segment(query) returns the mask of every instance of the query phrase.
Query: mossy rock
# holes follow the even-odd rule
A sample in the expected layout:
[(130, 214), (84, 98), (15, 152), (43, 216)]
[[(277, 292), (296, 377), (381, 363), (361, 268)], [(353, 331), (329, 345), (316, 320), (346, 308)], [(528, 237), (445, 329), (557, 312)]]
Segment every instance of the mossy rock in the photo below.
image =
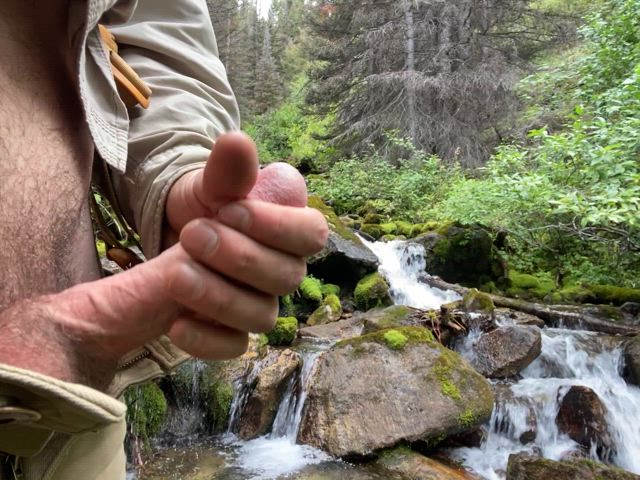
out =
[(399, 235), (403, 235), (406, 237), (410, 237), (412, 233), (413, 226), (411, 223), (404, 221), (397, 221), (393, 222), (395, 223), (397, 227), (396, 231)]
[(376, 272), (365, 277), (356, 285), (354, 296), (357, 308), (364, 311), (379, 307), (389, 306), (393, 303), (389, 294), (389, 286), (381, 274)]
[(341, 290), (340, 286), (333, 284), (323, 284), (322, 287), (322, 293), (325, 298), (329, 295), (334, 295), (339, 297), (340, 295)]
[(473, 287), (479, 287), (484, 284), (491, 281), (497, 284), (504, 284), (506, 280), (506, 264), (493, 244), (493, 239), (485, 229), (479, 226), (464, 226), (460, 224), (440, 224), (435, 231), (420, 236), (415, 240), (425, 246), (427, 253), (427, 260), (426, 271), (430, 274), (439, 276), (446, 281)]
[(370, 224), (379, 225), (384, 222), (384, 218), (382, 215), (375, 213), (367, 213), (363, 218), (363, 223)]
[(554, 291), (551, 295), (551, 300), (555, 303), (585, 303), (589, 302), (593, 295), (591, 291), (583, 286), (574, 284), (565, 286), (558, 290)]
[(321, 281), (312, 276), (306, 276), (301, 283), (298, 289), (301, 294), (303, 298), (313, 301), (317, 304), (321, 304), (323, 300), (322, 283)]
[(167, 409), (167, 402), (162, 391), (156, 383), (147, 383), (145, 384), (131, 387), (125, 391), (124, 398), (127, 405), (127, 422), (130, 431), (133, 436), (143, 440), (148, 445), (149, 440), (160, 431), (164, 422)]
[(276, 324), (272, 330), (266, 334), (269, 340), (269, 345), (274, 346), (281, 346), (290, 345), (295, 339), (297, 335), (298, 325), (298, 320), (294, 317), (279, 317), (276, 322)]
[(308, 325), (312, 326), (325, 324), (337, 321), (342, 317), (342, 307), (339, 299), (336, 295), (330, 294), (325, 299), (322, 305), (309, 316), (306, 322)]
[(310, 195), (308, 198), (308, 206), (319, 211), (324, 215), (331, 230), (337, 233), (342, 237), (349, 240), (354, 241), (359, 243), (360, 241), (353, 231), (348, 228), (340, 219), (332, 208), (324, 203), (324, 201), (319, 197), (315, 195)]
[(368, 235), (377, 240), (381, 238), (384, 234), (384, 233), (378, 224), (366, 224), (366, 223), (361, 226), (360, 230), (364, 233)]
[(398, 239), (399, 238), (395, 235), (390, 234), (388, 235), (383, 235), (379, 240), (383, 242), (390, 242)]
[(597, 303), (617, 305), (623, 305), (624, 303), (631, 302), (640, 303), (640, 289), (636, 289), (624, 287), (620, 287), (608, 285), (587, 285), (586, 288), (592, 292), (593, 296), (591, 300), (593, 303)]
[(415, 314), (409, 307), (401, 305), (395, 305), (387, 308), (371, 310), (364, 315), (364, 327), (363, 332), (364, 334), (396, 327), (412, 326), (418, 323), (414, 320)]
[[(358, 347), (367, 343), (377, 343), (383, 345), (392, 350), (398, 350), (403, 348), (408, 345), (423, 343), (436, 343), (435, 337), (431, 331), (424, 327), (418, 326), (412, 327), (401, 327), (377, 331), (360, 336), (339, 341), (335, 346), (352, 346), (354, 354), (358, 355)], [(400, 348), (397, 347), (401, 344)]]
[(398, 227), (397, 227), (396, 223), (390, 222), (389, 223), (379, 224), (380, 229), (384, 235), (393, 235), (397, 234)]
[(488, 294), (481, 292), (476, 289), (470, 289), (465, 295), (462, 302), (465, 310), (469, 312), (493, 313), (496, 307), (494, 303)]
[(510, 286), (507, 290), (507, 294), (514, 297), (519, 297), (531, 299), (546, 299), (556, 288), (555, 283), (549, 274), (543, 273), (536, 275), (525, 274), (510, 270), (509, 274)]

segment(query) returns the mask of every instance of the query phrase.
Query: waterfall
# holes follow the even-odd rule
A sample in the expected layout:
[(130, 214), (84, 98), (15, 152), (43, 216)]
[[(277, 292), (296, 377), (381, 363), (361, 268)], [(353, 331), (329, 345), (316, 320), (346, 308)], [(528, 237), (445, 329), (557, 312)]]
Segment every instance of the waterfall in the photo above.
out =
[[(276, 415), (271, 434), (248, 441), (240, 441), (231, 435), (228, 440), (237, 448), (234, 461), (235, 465), (250, 475), (250, 480), (267, 480), (290, 474), (306, 466), (320, 463), (331, 459), (328, 455), (310, 446), (295, 444), (302, 419), (304, 405), (307, 395), (310, 380), (318, 358), (332, 345), (325, 343), (309, 343), (298, 349), (303, 366), (290, 380)], [(232, 423), (230, 423), (230, 432), (235, 427), (242, 414), (242, 408), (246, 402), (251, 388), (261, 369), (260, 362), (257, 362), (248, 376), (237, 383), (232, 406)]]
[(425, 251), (423, 246), (416, 243), (400, 241), (382, 242), (369, 242), (363, 238), (365, 244), (378, 258), (380, 262), (379, 270), (389, 283), (391, 296), (395, 304), (409, 306), (421, 309), (437, 309), (444, 304), (461, 299), (457, 292), (440, 290), (420, 281), (426, 274), (425, 270), (426, 266)]
[[(530, 366), (521, 373), (521, 379), (515, 383), (503, 386), (509, 395), (502, 395), (487, 426), (488, 434), (479, 448), (464, 448), (452, 450), (453, 455), (471, 469), (490, 480), (503, 480), (509, 455), (514, 453), (527, 452), (557, 461), (576, 451), (578, 445), (566, 435), (559, 432), (556, 419), (563, 397), (572, 386), (586, 386), (596, 393), (608, 411), (607, 418), (608, 428), (614, 444), (614, 450), (611, 460), (618, 466), (635, 473), (640, 473), (640, 427), (636, 421), (640, 416), (640, 389), (627, 384), (621, 375), (623, 359), (621, 349), (607, 344), (602, 336), (596, 333), (555, 329), (544, 329), (542, 335), (542, 353)], [(602, 461), (596, 449), (592, 448), (590, 454), (593, 459)], [(530, 443), (524, 445), (520, 439), (529, 436)]]

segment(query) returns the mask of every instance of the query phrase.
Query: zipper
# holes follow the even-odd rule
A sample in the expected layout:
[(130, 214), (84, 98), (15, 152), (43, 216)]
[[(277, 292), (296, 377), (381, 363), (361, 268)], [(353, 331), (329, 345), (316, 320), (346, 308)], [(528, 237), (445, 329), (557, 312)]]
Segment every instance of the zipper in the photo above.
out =
[(149, 357), (152, 353), (147, 349), (145, 348), (142, 352), (131, 359), (123, 363), (118, 365), (117, 371), (121, 371), (126, 369), (132, 366), (140, 361), (145, 358)]

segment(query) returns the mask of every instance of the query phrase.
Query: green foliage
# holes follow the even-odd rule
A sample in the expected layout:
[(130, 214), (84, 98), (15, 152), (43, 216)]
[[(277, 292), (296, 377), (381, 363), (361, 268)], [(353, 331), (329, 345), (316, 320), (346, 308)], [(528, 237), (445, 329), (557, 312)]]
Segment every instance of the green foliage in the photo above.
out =
[(279, 346), (290, 345), (296, 338), (298, 326), (298, 320), (294, 317), (278, 317), (276, 324), (272, 330), (266, 334), (269, 340), (269, 344), (273, 346)]
[(397, 330), (392, 329), (385, 332), (383, 336), (384, 340), (386, 344), (390, 349), (397, 350), (402, 350), (408, 342), (408, 338), (404, 334)]
[(159, 432), (164, 422), (167, 407), (167, 403), (163, 393), (155, 383), (149, 383), (132, 387), (126, 390), (124, 396), (127, 407), (127, 422), (132, 435), (142, 440), (147, 445), (150, 438), (154, 435)]
[[(448, 185), (461, 175), (458, 167), (448, 167), (436, 157), (423, 153), (405, 141), (390, 134), (390, 141), (406, 152), (406, 158), (397, 158), (395, 166), (386, 161), (375, 152), (363, 157), (353, 157), (336, 162), (322, 175), (309, 179), (309, 189), (324, 198), (331, 198), (335, 209), (340, 214), (357, 211), (367, 206), (375, 205), (377, 213), (412, 222), (428, 220), (430, 211), (430, 206), (442, 200), (448, 189)], [(376, 199), (374, 205), (369, 199)]]
[(330, 116), (322, 119), (305, 114), (302, 109), (302, 98), (305, 79), (300, 77), (292, 87), (294, 94), (289, 101), (282, 104), (279, 108), (253, 118), (252, 122), (245, 126), (246, 132), (253, 138), (257, 145), (260, 159), (262, 163), (270, 163), (284, 161), (298, 167), (304, 164), (314, 166), (322, 163), (324, 157), (331, 154), (331, 149), (327, 149), (323, 142), (317, 139), (324, 134), (328, 124), (333, 120)]
[(322, 282), (311, 275), (307, 275), (303, 280), (299, 287), (299, 290), (303, 297), (304, 298), (315, 302), (319, 304), (323, 302)]

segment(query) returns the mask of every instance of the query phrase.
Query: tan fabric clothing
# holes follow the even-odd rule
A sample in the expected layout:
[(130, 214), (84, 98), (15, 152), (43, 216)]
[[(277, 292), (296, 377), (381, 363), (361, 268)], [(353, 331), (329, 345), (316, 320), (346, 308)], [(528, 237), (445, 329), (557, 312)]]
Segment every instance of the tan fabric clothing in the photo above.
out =
[[(71, 0), (69, 10), (69, 42), (76, 55), (80, 97), (96, 150), (113, 169), (116, 192), (128, 218), (140, 233), (145, 254), (151, 258), (159, 253), (165, 201), (170, 187), (184, 173), (203, 166), (215, 138), (223, 132), (240, 128), (238, 109), (223, 66), (217, 56), (217, 48), (205, 0)], [(84, 386), (64, 382), (31, 372), (0, 364), (0, 453), (20, 456), (23, 480), (124, 480), (124, 405), (112, 397)], [(116, 397), (129, 385), (142, 382), (166, 373), (189, 357), (162, 337), (124, 359), (109, 392)], [(118, 95), (109, 65), (107, 49), (102, 45), (97, 26), (99, 22), (108, 26), (118, 41), (120, 54), (154, 91), (147, 111), (136, 106), (128, 112)]]

